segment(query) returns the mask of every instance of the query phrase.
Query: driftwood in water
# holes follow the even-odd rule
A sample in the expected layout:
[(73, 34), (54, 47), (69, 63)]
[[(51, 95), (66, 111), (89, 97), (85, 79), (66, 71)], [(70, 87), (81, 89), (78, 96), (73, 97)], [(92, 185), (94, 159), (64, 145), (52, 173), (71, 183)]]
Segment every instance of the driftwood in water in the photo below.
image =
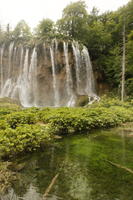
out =
[(132, 174), (133, 174), (133, 171), (130, 169), (124, 166), (118, 164), (110, 161), (109, 160), (105, 160), (109, 163), (112, 164), (112, 165), (125, 170)]
[(55, 175), (47, 189), (46, 190), (43, 196), (43, 200), (46, 200), (49, 193), (55, 183), (55, 182), (59, 175), (59, 174), (60, 173), (56, 174), (56, 177)]

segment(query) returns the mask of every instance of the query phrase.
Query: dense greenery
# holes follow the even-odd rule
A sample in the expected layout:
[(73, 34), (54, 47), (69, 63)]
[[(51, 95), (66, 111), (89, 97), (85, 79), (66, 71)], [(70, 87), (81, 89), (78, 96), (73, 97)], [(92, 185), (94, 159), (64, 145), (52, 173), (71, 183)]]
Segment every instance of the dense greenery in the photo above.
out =
[(100, 72), (103, 75), (101, 79), (112, 87), (120, 90), (121, 84), (121, 71), (122, 49), (122, 37), (123, 27), (125, 23), (126, 29), (126, 92), (128, 96), (132, 96), (133, 86), (133, 22), (133, 13), (132, 15), (133, 7), (133, 0), (130, 0), (128, 4), (114, 12), (106, 12), (100, 15), (99, 12), (95, 7), (89, 14), (84, 0), (80, 0), (69, 4), (63, 11), (62, 18), (55, 23), (49, 19), (44, 19), (40, 21), (38, 25), (32, 34), (29, 27), (24, 20), (20, 21), (12, 31), (8, 23), (6, 30), (4, 30), (0, 26), (0, 43), (7, 41), (17, 40), (31, 44), (48, 39), (57, 38), (68, 39), (73, 40), (77, 40), (87, 46), (90, 53), (91, 59), (93, 63), (94, 68)]
[(100, 103), (96, 103), (85, 108), (46, 108), (40, 109), (36, 108), (32, 108), (21, 110), (23, 109), (17, 107), (16, 112), (13, 108), (13, 112), (7, 108), (6, 114), (4, 107), (2, 113), (2, 107), (0, 113), (1, 117), (0, 124), (0, 154), (2, 157), (15, 155), (19, 153), (23, 153), (36, 150), (45, 144), (52, 139), (57, 135), (62, 135), (82, 133), (90, 132), (91, 130), (99, 128), (107, 128), (116, 126), (122, 123), (127, 122), (133, 121), (133, 110), (132, 106), (133, 106), (132, 102), (128, 103), (127, 102), (123, 103), (116, 99), (103, 99)]
[[(121, 71), (122, 49), (122, 41), (123, 27), (125, 24), (126, 30), (126, 95), (132, 97), (133, 95), (133, 16), (133, 0), (130, 0), (128, 4), (114, 12), (108, 12), (101, 14), (95, 7), (89, 14), (86, 5), (84, 1), (80, 0), (70, 4), (63, 10), (62, 18), (55, 23), (50, 19), (42, 19), (32, 33), (30, 28), (24, 20), (20, 21), (12, 31), (10, 24), (7, 24), (6, 30), (0, 26), (0, 45), (14, 41), (23, 43), (27, 45), (31, 45), (55, 38), (71, 40), (76, 40), (87, 46), (93, 63), (94, 69), (103, 75), (97, 78), (107, 83), (113, 88), (117, 88), (117, 91), (121, 89)], [(85, 108), (48, 108), (38, 109), (36, 108), (22, 109), (16, 102), (12, 103), (5, 98), (1, 105), (1, 99), (0, 102), (0, 158), (7, 158), (28, 152), (34, 151), (42, 147), (59, 135), (65, 135), (91, 132), (91, 130), (101, 128), (108, 128), (116, 126), (126, 122), (133, 122), (133, 101), (123, 103), (116, 99), (107, 99), (107, 98)], [(1, 175), (0, 180), (4, 180), (3, 185), (0, 190), (0, 193), (11, 178), (13, 180), (11, 173), (6, 169), (3, 173), (3, 166), (1, 164), (0, 173)]]

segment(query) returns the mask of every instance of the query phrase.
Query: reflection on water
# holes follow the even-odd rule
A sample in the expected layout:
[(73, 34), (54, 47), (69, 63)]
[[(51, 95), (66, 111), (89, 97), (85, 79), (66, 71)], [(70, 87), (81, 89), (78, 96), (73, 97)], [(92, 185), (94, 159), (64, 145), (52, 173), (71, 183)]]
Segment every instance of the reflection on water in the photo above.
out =
[(48, 200), (121, 200), (133, 200), (133, 195), (132, 191), (133, 185), (133, 175), (123, 169), (111, 165), (107, 160), (108, 160), (129, 168), (133, 170), (133, 137), (126, 137), (123, 131), (124, 130), (114, 129), (106, 131), (101, 131), (88, 135), (82, 135), (67, 137), (57, 142), (51, 147), (43, 152), (29, 155), (20, 162), (26, 162), (26, 167), (20, 174), (20, 179), (14, 183), (14, 186), (5, 195), (0, 198), (2, 200), (42, 200), (45, 192), (51, 181), (56, 174), (60, 173), (48, 196)]

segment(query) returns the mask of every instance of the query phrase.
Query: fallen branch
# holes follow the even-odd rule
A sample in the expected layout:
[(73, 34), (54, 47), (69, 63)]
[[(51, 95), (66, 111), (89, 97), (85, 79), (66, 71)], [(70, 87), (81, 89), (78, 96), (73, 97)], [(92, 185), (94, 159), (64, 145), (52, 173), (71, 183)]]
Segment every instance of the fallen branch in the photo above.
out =
[(113, 162), (112, 162), (108, 160), (104, 160), (106, 161), (114, 166), (116, 166), (117, 167), (125, 170), (132, 174), (133, 174), (133, 171), (130, 169), (126, 167)]
[(55, 182), (59, 175), (59, 173), (57, 174), (56, 175), (52, 180), (50, 184), (46, 190), (43, 196), (43, 200), (47, 200), (46, 199), (50, 191), (55, 183)]

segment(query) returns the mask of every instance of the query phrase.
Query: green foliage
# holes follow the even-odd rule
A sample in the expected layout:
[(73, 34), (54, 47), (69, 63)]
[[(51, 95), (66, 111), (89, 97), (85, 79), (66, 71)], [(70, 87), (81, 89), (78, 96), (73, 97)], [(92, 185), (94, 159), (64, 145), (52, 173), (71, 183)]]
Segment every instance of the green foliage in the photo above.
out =
[(88, 107), (90, 108), (69, 108), (45, 109), (39, 112), (38, 118), (45, 123), (50, 123), (51, 125), (53, 134), (63, 134), (85, 132), (90, 130), (94, 128), (106, 128), (110, 127), (115, 126), (124, 122), (133, 120), (132, 116), (133, 112), (131, 104), (127, 103), (123, 103), (117, 99), (107, 99), (102, 101), (99, 103)]
[(15, 128), (20, 124), (35, 124), (36, 120), (36, 115), (34, 113), (28, 112), (24, 112), (25, 111), (21, 112), (16, 112), (11, 114), (6, 117), (6, 120), (8, 124), (9, 124), (11, 128)]
[[(62, 18), (56, 23), (56, 28), (53, 21), (49, 19), (43, 19), (36, 28), (33, 44), (37, 40), (41, 41), (45, 39), (50, 39), (56, 37), (66, 39), (77, 40), (86, 45), (90, 53), (91, 58), (96, 70), (100, 72), (104, 75), (104, 81), (111, 85), (112, 87), (119, 88), (121, 81), (121, 69), (122, 47), (122, 31), (124, 20), (126, 27), (126, 92), (128, 96), (132, 96), (133, 86), (133, 13), (132, 15), (133, 7), (133, 0), (130, 0), (128, 4), (114, 12), (109, 12), (99, 15), (98, 9), (94, 8), (90, 14), (87, 13), (86, 6), (84, 1), (79, 1), (69, 4), (63, 11)], [(0, 100), (0, 141), (1, 143), (0, 152), (8, 155), (16, 154), (19, 152), (30, 151), (40, 147), (41, 143), (45, 138), (49, 139), (49, 133), (62, 135), (81, 132), (83, 133), (91, 130), (95, 128), (106, 128), (118, 125), (124, 122), (133, 121), (133, 103), (123, 103), (117, 99), (109, 99), (105, 98), (99, 102), (101, 103), (96, 103), (86, 108), (46, 108), (41, 110), (36, 108), (27, 109), (22, 111), (19, 106), (14, 103), (9, 102), (4, 99)], [(24, 21), (20, 21), (12, 32), (10, 29), (10, 25), (8, 23), (6, 31), (0, 27), (0, 44), (14, 40), (24, 41), (28, 42), (33, 39), (29, 27)], [(84, 99), (78, 102), (81, 106), (87, 100)]]
[(4, 130), (10, 127), (8, 123), (4, 120), (0, 120), (0, 130)]
[(70, 39), (74, 39), (79, 41), (86, 45), (90, 53), (91, 59), (96, 70), (104, 76), (103, 81), (107, 83), (112, 87), (120, 89), (121, 79), (121, 74), (122, 68), (121, 70), (122, 54), (122, 35), (124, 20), (125, 18), (126, 34), (127, 41), (126, 48), (126, 90), (128, 95), (131, 95), (131, 91), (132, 87), (131, 81), (130, 81), (133, 76), (133, 65), (132, 67), (133, 59), (133, 45), (132, 38), (133, 23), (132, 25), (133, 19), (132, 11), (133, 5), (133, 1), (131, 0), (127, 5), (121, 8), (114, 12), (106, 12), (100, 15), (98, 10), (94, 7), (89, 14), (87, 13), (86, 6), (84, 1), (78, 1), (70, 4), (63, 10), (63, 14), (61, 19), (57, 23), (57, 31), (63, 35), (67, 35)]
[(105, 97), (99, 102), (90, 105), (86, 108), (82, 107), (74, 108), (45, 108), (41, 109), (37, 108), (31, 108), (18, 111), (12, 112), (8, 108), (5, 113), (2, 112), (0, 115), (2, 117), (0, 121), (0, 156), (11, 156), (29, 151), (33, 151), (42, 146), (40, 145), (46, 144), (48, 140), (52, 138), (56, 135), (63, 135), (72, 134), (85, 133), (91, 131), (92, 129), (105, 128), (116, 126), (125, 122), (133, 121), (133, 106), (132, 102), (127, 102), (123, 103), (117, 99), (113, 99)]
[[(127, 60), (126, 75), (126, 89), (127, 95), (133, 96), (132, 92), (133, 90), (133, 31), (131, 31), (128, 36), (127, 49), (126, 47), (127, 56)], [(133, 24), (132, 25), (133, 27)]]
[(75, 40), (79, 40), (83, 42), (84, 43), (87, 38), (88, 30), (88, 17), (86, 7), (86, 5), (84, 1), (76, 1), (78, 2), (70, 3), (63, 11), (62, 19), (60, 19), (57, 23), (58, 31), (63, 34), (69, 36), (70, 38), (74, 38)]
[(112, 39), (111, 41), (111, 36), (110, 32), (107, 32), (103, 24), (99, 21), (95, 21), (89, 28), (88, 32), (88, 36), (87, 39), (86, 44), (90, 52), (93, 59), (97, 59), (98, 58), (100, 54), (106, 53), (107, 49), (111, 46)]
[(50, 138), (50, 135), (47, 130), (47, 128), (39, 126), (40, 125), (26, 125), (28, 124), (21, 126), (14, 129), (9, 128), (5, 130), (0, 131), (0, 145), (1, 143), (0, 150), (0, 154), (3, 156), (11, 156), (22, 152), (26, 152), (33, 151), (40, 147), (47, 139), (47, 142)]
[(36, 35), (39, 39), (48, 39), (49, 37), (49, 39), (53, 37), (54, 37), (54, 22), (50, 19), (43, 19), (39, 24), (37, 27), (35, 31)]
[(29, 41), (31, 37), (30, 27), (28, 26), (24, 20), (21, 20), (16, 26), (12, 34), (13, 41), (14, 40), (25, 41)]
[(129, 78), (128, 80), (127, 78), (126, 85), (126, 89), (127, 95), (131, 96), (132, 98), (133, 96), (133, 92), (132, 94), (133, 90), (133, 78)]

